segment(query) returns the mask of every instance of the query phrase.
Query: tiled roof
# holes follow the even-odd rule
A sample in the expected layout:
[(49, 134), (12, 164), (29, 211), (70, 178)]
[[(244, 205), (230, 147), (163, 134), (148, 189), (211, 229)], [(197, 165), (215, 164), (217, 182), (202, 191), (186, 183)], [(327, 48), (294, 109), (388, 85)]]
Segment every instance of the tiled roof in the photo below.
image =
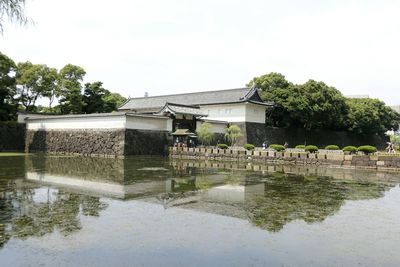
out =
[(135, 110), (157, 108), (161, 108), (167, 103), (173, 103), (185, 105), (195, 106), (209, 104), (232, 103), (238, 102), (242, 102), (248, 100), (253, 100), (258, 102), (262, 101), (256, 93), (256, 89), (242, 88), (235, 89), (231, 89), (191, 93), (178, 94), (148, 97), (134, 98), (130, 99), (119, 108), (119, 110)]
[(187, 114), (197, 116), (207, 116), (207, 114), (201, 111), (198, 107), (182, 105), (170, 103), (166, 103), (166, 104), (158, 113), (158, 114), (162, 114), (165, 112), (169, 112), (175, 114)]

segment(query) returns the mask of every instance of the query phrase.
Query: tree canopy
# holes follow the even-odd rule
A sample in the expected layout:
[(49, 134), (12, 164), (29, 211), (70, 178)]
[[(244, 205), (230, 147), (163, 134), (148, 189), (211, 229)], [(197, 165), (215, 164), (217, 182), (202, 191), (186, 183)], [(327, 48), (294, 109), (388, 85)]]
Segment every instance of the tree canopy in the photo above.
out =
[(14, 22), (21, 24), (26, 24), (29, 20), (25, 15), (25, 0), (0, 0), (0, 33), (4, 32), (3, 31), (3, 24), (4, 22), (7, 17), (9, 21)]
[(17, 103), (14, 97), (16, 93), (15, 73), (16, 69), (16, 65), (13, 60), (8, 57), (0, 52), (0, 121), (4, 121), (11, 120), (15, 119), (15, 115), (17, 110)]
[[(84, 92), (82, 93), (83, 86), (82, 85), (86, 72), (82, 67), (70, 64), (66, 65), (59, 71), (44, 64), (35, 64), (28, 61), (16, 64), (8, 57), (0, 52), (0, 121), (15, 120), (17, 110), (33, 112), (41, 112), (63, 114), (98, 113), (111, 112), (115, 111), (126, 99), (118, 93), (114, 93), (104, 88), (102, 82), (86, 83)], [(49, 107), (37, 106), (37, 101), (43, 98), (48, 99)], [(57, 106), (52, 105), (58, 102)]]
[(343, 96), (340, 91), (319, 81), (310, 80), (303, 84), (294, 84), (286, 80), (284, 75), (275, 72), (253, 78), (247, 86), (254, 86), (261, 90), (261, 97), (267, 101), (274, 101), (275, 107), (267, 112), (266, 121), (268, 125), (279, 127), (292, 127), (303, 128), (308, 130), (317, 129), (344, 130), (364, 134), (382, 134), (391, 129), (397, 130), (400, 122), (400, 115), (390, 108), (386, 106), (382, 101), (375, 99), (348, 99)]

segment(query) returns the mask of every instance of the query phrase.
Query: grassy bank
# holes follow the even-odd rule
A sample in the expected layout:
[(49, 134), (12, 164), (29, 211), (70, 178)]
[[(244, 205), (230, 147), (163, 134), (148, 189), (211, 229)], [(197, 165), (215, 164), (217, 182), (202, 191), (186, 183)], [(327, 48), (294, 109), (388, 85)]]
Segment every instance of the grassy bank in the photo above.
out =
[(0, 152), (0, 157), (3, 156), (19, 156), (28, 155), (27, 153), (19, 152)]

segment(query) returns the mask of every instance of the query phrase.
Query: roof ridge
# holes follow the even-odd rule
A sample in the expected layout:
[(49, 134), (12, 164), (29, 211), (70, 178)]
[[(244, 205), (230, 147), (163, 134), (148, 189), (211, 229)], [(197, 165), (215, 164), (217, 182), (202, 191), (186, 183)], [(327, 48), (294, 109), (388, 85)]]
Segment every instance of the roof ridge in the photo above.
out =
[(130, 100), (135, 99), (145, 99), (159, 97), (173, 96), (180, 95), (188, 95), (192, 94), (209, 93), (213, 92), (228, 91), (232, 91), (237, 90), (250, 89), (247, 87), (243, 87), (241, 88), (223, 89), (219, 90), (215, 90), (201, 91), (185, 93), (179, 93), (163, 95), (150, 96), (144, 97), (134, 97), (130, 98), (127, 102)]

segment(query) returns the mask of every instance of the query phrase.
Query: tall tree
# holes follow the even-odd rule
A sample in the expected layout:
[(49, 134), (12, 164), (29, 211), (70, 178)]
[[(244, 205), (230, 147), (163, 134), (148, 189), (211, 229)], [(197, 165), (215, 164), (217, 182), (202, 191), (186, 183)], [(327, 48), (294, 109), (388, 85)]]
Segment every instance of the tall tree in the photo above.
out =
[(61, 69), (59, 74), (60, 78), (60, 93), (61, 97), (59, 101), (60, 107), (63, 114), (68, 114), (72, 113), (77, 114), (82, 113), (83, 102), (82, 101), (82, 87), (81, 83), (86, 73), (84, 69), (78, 66), (70, 64), (68, 64)]
[(102, 82), (98, 81), (93, 83), (86, 83), (83, 98), (83, 113), (104, 113), (116, 111), (117, 109), (126, 99), (117, 93), (112, 93), (108, 90), (104, 88)]
[(17, 104), (14, 98), (16, 91), (15, 76), (16, 66), (13, 60), (8, 57), (0, 52), (0, 121), (14, 120), (16, 116)]
[(247, 85), (249, 87), (255, 87), (261, 90), (260, 95), (263, 100), (267, 101), (271, 101), (275, 103), (275, 107), (272, 109), (268, 109), (266, 115), (266, 124), (279, 127), (288, 127), (291, 123), (289, 115), (283, 104), (284, 100), (289, 96), (288, 88), (294, 85), (286, 80), (285, 76), (279, 73), (272, 72), (258, 77), (253, 78)]
[(56, 69), (49, 68), (45, 65), (37, 64), (33, 64), (30, 62), (26, 62), (24, 63), (18, 63), (17, 78), (17, 85), (19, 96), (20, 103), (24, 106), (26, 111), (35, 111), (36, 109), (35, 102), (41, 97), (47, 97), (51, 98), (51, 103), (54, 99), (54, 96), (57, 91), (57, 73)]
[(20, 24), (26, 24), (29, 20), (25, 15), (25, 0), (0, 0), (0, 33), (4, 32), (3, 31), (3, 23), (5, 22), (5, 18), (9, 18), (7, 19), (12, 22), (16, 22)]
[(328, 86), (324, 83), (311, 80), (301, 85), (292, 85), (289, 90), (290, 94), (283, 102), (283, 106), (288, 112), (290, 116), (292, 125), (300, 125), (308, 130), (321, 128), (338, 130), (344, 128), (345, 117), (347, 110), (345, 99), (337, 89)]
[(103, 99), (105, 103), (105, 108), (104, 112), (109, 112), (116, 111), (126, 100), (126, 98), (117, 93), (109, 93), (111, 94), (104, 95)]
[(346, 121), (348, 129), (356, 133), (365, 134), (378, 134), (383, 135), (386, 131), (391, 130), (396, 130), (399, 128), (400, 118), (400, 114), (395, 111), (389, 107), (385, 105), (385, 103), (377, 99), (361, 98), (363, 99), (347, 99), (346, 102), (349, 108)]
[(102, 82), (98, 81), (99, 82), (90, 83), (86, 83), (83, 98), (83, 112), (86, 113), (100, 113), (104, 112), (105, 106), (105, 102), (103, 98), (105, 95), (109, 95), (110, 93), (108, 90), (102, 87)]

